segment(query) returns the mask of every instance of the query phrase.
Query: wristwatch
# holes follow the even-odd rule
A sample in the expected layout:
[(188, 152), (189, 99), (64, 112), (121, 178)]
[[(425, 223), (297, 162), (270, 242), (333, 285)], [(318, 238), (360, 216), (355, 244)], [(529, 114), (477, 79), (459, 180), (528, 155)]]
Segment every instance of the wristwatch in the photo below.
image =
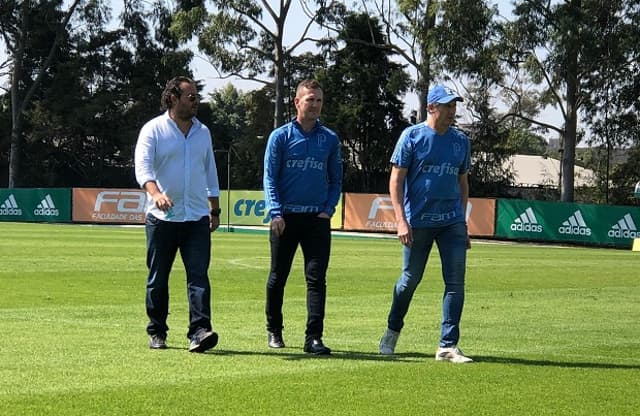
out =
[(210, 210), (210, 215), (216, 217), (220, 216), (221, 212), (221, 209), (219, 208), (214, 208)]

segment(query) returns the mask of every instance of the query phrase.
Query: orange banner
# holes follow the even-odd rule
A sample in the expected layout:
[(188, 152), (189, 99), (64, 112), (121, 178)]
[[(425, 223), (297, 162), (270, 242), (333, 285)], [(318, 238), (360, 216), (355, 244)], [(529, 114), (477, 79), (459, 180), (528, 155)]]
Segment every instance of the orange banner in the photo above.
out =
[(146, 192), (139, 189), (110, 189), (88, 188), (73, 188), (72, 199), (72, 218), (73, 222), (107, 223), (118, 224), (144, 224), (145, 212)]
[[(385, 194), (364, 194), (344, 193), (344, 229), (356, 231), (374, 231), (395, 232), (397, 227), (390, 196)], [(470, 198), (467, 205), (468, 227), (470, 236), (493, 236), (495, 231), (495, 199)]]
[(395, 232), (397, 226), (393, 209), (389, 195), (379, 194), (364, 194), (344, 193), (344, 219), (343, 226), (345, 230), (364, 231), (382, 231)]
[(482, 236), (493, 237), (495, 234), (496, 199), (478, 198), (469, 198), (467, 206), (467, 216), (468, 232), (470, 236)]

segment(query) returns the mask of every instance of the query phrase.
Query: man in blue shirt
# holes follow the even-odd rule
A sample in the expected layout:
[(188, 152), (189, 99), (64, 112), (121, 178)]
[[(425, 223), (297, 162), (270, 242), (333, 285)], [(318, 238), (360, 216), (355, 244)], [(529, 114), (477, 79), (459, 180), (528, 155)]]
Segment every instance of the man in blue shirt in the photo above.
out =
[(322, 342), (326, 297), (326, 272), (329, 260), (331, 239), (330, 221), (340, 197), (342, 181), (342, 166), (341, 145), (336, 134), (319, 122), (323, 101), (323, 92), (319, 83), (314, 80), (305, 80), (298, 85), (294, 101), (297, 111), (296, 119), (272, 131), (268, 141), (264, 161), (264, 192), (271, 220), (270, 231), (271, 265), (266, 287), (266, 314), (269, 348), (284, 348), (282, 307), (285, 286), (298, 245), (300, 245), (304, 256), (304, 269), (307, 291), (307, 318), (304, 351), (315, 355), (328, 355), (331, 351)]
[(460, 363), (472, 362), (457, 346), (459, 338), (459, 324), (463, 308), (466, 260), (466, 251), (470, 246), (465, 213), (468, 197), (468, 180), (467, 175), (470, 165), (470, 142), (464, 134), (450, 125), (455, 121), (456, 103), (463, 100), (453, 90), (438, 84), (429, 92), (427, 102), (427, 121), (409, 127), (401, 134), (391, 158), (392, 168), (389, 187), (397, 224), (397, 235), (403, 246), (403, 265), (402, 272), (395, 285), (392, 303), (388, 318), (388, 326), (380, 342), (379, 349), (381, 354), (393, 354), (413, 295), (422, 278), (433, 243), (437, 243), (442, 265), (442, 273), (445, 286), (442, 309), (443, 313), (439, 346), (436, 353), (436, 360)]
[(209, 129), (196, 118), (200, 98), (194, 81), (186, 77), (176, 77), (168, 82), (162, 95), (161, 103), (166, 112), (146, 123), (140, 131), (135, 151), (135, 170), (137, 182), (147, 191), (146, 219), (145, 224), (147, 243), (147, 265), (149, 269), (146, 293), (146, 309), (150, 321), (147, 327), (151, 349), (165, 349), (168, 328), (167, 323), (169, 300), (168, 279), (175, 257), (179, 248), (186, 272), (190, 322), (187, 336), (190, 340), (189, 352), (203, 352), (214, 347), (218, 341), (218, 334), (212, 331), (210, 301), (211, 291), (208, 273), (211, 254), (211, 233), (219, 227), (219, 184)]

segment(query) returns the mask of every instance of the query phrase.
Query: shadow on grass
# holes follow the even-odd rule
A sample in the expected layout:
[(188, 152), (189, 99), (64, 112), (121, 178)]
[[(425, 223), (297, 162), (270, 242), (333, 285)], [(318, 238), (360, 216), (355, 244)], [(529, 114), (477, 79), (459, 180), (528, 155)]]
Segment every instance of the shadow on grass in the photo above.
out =
[[(398, 353), (390, 356), (377, 353), (339, 350), (333, 350), (331, 355), (326, 356), (309, 354), (293, 348), (286, 348), (281, 350), (249, 351), (245, 351), (222, 349), (214, 349), (207, 351), (201, 355), (246, 356), (262, 356), (294, 361), (297, 360), (320, 359), (364, 361), (399, 362), (409, 363), (421, 361), (429, 361), (434, 359), (434, 355), (416, 352)], [(570, 368), (607, 369), (640, 369), (640, 364), (626, 364), (583, 362), (564, 362), (560, 361), (527, 359), (508, 357), (482, 356), (473, 355), (474, 363), (487, 363), (517, 365)]]
[(287, 348), (283, 349), (259, 351), (243, 351), (223, 349), (213, 349), (205, 352), (204, 355), (251, 356), (261, 356), (279, 358), (287, 360), (324, 359), (341, 360), (366, 361), (414, 362), (426, 359), (433, 359), (433, 355), (418, 353), (401, 353), (390, 356), (380, 355), (379, 353), (337, 350), (332, 350), (331, 355), (316, 355), (302, 352), (301, 350), (291, 351), (295, 348)]
[(600, 369), (640, 369), (640, 364), (624, 364), (602, 363), (580, 362), (565, 362), (549, 360), (544, 360), (526, 359), (507, 357), (481, 356), (473, 356), (474, 361), (480, 363), (490, 363), (516, 365), (559, 367), (564, 368), (577, 368)]

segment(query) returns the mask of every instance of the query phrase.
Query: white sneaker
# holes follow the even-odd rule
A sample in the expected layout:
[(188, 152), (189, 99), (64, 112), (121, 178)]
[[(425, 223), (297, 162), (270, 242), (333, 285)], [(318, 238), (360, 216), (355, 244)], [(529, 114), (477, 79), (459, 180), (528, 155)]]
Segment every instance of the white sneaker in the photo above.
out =
[(436, 361), (448, 361), (454, 363), (469, 363), (474, 361), (470, 358), (465, 356), (463, 352), (456, 346), (445, 348), (439, 346), (435, 357)]
[(390, 355), (394, 354), (395, 347), (397, 343), (400, 332), (395, 331), (387, 328), (383, 336), (380, 341), (379, 346), (379, 350), (380, 354), (385, 355)]

